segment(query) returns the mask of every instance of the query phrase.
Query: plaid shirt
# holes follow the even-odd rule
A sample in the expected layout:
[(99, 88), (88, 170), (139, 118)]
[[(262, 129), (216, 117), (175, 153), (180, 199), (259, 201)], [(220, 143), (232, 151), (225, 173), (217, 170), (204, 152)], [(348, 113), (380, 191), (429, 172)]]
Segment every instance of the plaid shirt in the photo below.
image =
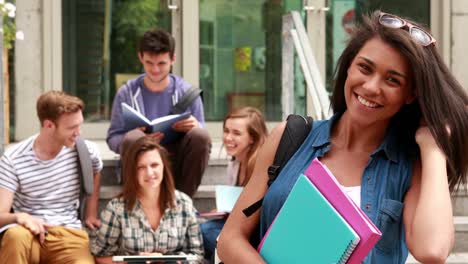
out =
[(164, 212), (157, 230), (153, 231), (142, 208), (141, 203), (137, 200), (132, 212), (126, 210), (123, 198), (115, 198), (111, 200), (101, 214), (101, 226), (97, 232), (95, 237), (91, 242), (91, 252), (96, 256), (129, 255), (137, 255), (141, 252), (160, 252), (164, 254), (192, 254), (200, 256), (200, 261), (203, 257), (203, 252), (202, 237), (197, 220), (196, 211), (190, 198), (182, 192), (176, 191), (175, 195), (176, 199), (176, 207), (172, 209), (168, 207)]

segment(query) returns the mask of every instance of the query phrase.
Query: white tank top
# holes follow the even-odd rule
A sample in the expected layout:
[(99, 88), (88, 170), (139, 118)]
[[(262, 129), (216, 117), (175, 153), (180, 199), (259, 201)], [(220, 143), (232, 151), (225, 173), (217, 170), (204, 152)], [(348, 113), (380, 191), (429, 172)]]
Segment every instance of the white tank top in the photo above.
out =
[(341, 185), (342, 190), (349, 196), (358, 207), (360, 207), (360, 201), (361, 193), (360, 195), (361, 187), (362, 186), (352, 186), (348, 187), (344, 186)]

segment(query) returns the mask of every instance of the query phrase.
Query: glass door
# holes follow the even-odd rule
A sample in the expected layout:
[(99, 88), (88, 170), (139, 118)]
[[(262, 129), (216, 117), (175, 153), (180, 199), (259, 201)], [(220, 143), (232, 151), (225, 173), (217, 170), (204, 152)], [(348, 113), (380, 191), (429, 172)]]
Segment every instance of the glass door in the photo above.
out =
[(204, 92), (205, 117), (209, 121), (220, 121), (230, 109), (248, 105), (256, 107), (262, 111), (269, 121), (277, 121), (282, 119), (281, 92), (281, 45), (282, 17), (288, 10), (302, 10), (302, 0), (269, 0), (261, 1), (239, 0), (202, 0), (199, 4), (199, 45), (200, 60), (199, 71), (199, 83)]

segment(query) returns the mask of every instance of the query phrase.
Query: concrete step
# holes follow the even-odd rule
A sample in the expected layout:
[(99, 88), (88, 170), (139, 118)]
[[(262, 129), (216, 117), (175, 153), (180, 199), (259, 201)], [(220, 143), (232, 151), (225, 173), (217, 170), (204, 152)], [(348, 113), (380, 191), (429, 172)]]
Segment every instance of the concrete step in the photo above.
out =
[(226, 174), (226, 170), (228, 162), (228, 160), (226, 159), (214, 159), (210, 160), (202, 178), (201, 185), (201, 186), (206, 185), (224, 185), (228, 183), (228, 179)]
[[(448, 264), (467, 264), (468, 262), (468, 252), (462, 252), (458, 253), (452, 253), (448, 258), (445, 263)], [(406, 264), (417, 264), (421, 262), (416, 261), (413, 256), (409, 255), (408, 260), (407, 258)]]
[(453, 252), (468, 252), (468, 216), (456, 216), (455, 218), (454, 216), (455, 234), (455, 243), (454, 247)]
[[(197, 191), (193, 198), (194, 205), (199, 212), (207, 212), (211, 210), (216, 208), (215, 193), (215, 185), (201, 185)], [(110, 186), (101, 186), (100, 194), (99, 207), (99, 212), (104, 209), (108, 201), (120, 194), (122, 189), (121, 185), (114, 185)]]
[(215, 189), (215, 185), (201, 185), (198, 189), (196, 193), (193, 198), (194, 205), (200, 213), (201, 212), (208, 212), (216, 208)]
[[(226, 169), (228, 161), (224, 160), (217, 159), (215, 160), (210, 160), (202, 178), (201, 185), (222, 185), (227, 184), (228, 180), (226, 173)], [(116, 161), (115, 164), (109, 165), (104, 165), (103, 169), (101, 172), (101, 185), (106, 186), (119, 185), (121, 182), (120, 177), (117, 165), (116, 165), (118, 161)], [(106, 162), (104, 164), (108, 164), (111, 162)]]
[(467, 216), (468, 216), (468, 189), (466, 185), (465, 185), (461, 187), (453, 194), (452, 195), (452, 204), (454, 215)]
[[(228, 159), (226, 152), (221, 146), (221, 142), (214, 142), (207, 169), (206, 169), (202, 179), (201, 185), (221, 185), (227, 183), (226, 170)], [(96, 141), (97, 144), (100, 150), (104, 166), (101, 175), (101, 186), (111, 186), (120, 184), (120, 172), (118, 171), (119, 155), (109, 150), (104, 141)]]

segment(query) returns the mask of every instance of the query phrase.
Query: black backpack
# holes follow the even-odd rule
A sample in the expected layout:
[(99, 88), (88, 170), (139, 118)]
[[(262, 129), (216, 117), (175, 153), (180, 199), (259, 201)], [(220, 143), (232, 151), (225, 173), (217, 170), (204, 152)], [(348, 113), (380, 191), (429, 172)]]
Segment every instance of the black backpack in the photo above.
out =
[[(275, 181), (282, 169), (302, 144), (312, 129), (313, 125), (313, 117), (297, 115), (293, 114), (288, 116), (286, 126), (279, 143), (275, 156), (273, 164), (268, 169), (268, 174), (269, 178), (268, 183), (268, 188)], [(248, 217), (254, 213), (262, 206), (263, 198), (243, 210), (243, 213)], [(260, 243), (259, 226), (258, 224), (250, 239), (250, 243), (255, 247)]]

